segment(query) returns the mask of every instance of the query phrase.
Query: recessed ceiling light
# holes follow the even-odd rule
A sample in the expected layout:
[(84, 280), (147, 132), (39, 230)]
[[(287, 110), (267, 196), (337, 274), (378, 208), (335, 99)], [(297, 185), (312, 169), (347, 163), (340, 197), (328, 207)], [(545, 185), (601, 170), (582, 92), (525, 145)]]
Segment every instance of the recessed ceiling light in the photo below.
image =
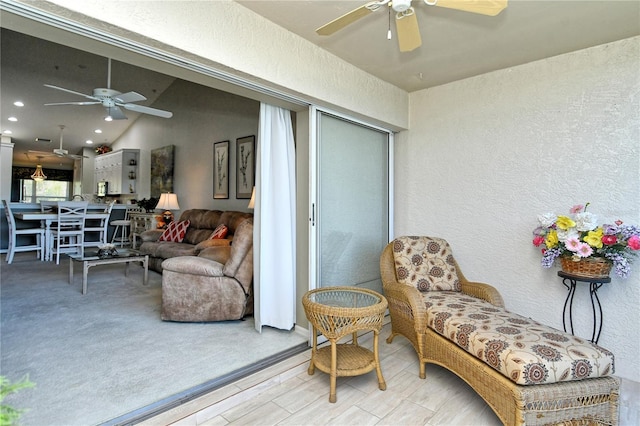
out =
[(5, 130), (1, 133), (6, 134), (12, 134), (12, 131), (10, 130)]
[(86, 142), (84, 143), (89, 144), (93, 144), (93, 141), (91, 140), (86, 140)]
[(97, 129), (93, 131), (96, 132), (94, 133), (101, 134), (102, 132), (102, 130), (101, 129)]
[(17, 122), (18, 120), (17, 118), (12, 116), (13, 117), (9, 117), (8, 120), (12, 122)]
[(21, 107), (25, 106), (23, 105), (25, 104), (21, 101), (15, 101), (14, 104), (14, 106)]
[(110, 122), (114, 119), (110, 116), (106, 116), (104, 119), (105, 121)]

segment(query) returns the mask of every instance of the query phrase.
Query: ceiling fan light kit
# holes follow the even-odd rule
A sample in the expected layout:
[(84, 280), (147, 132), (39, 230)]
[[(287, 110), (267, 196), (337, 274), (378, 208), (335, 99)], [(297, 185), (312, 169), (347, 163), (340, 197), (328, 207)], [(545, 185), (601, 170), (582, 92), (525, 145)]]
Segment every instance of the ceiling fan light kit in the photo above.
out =
[[(411, 5), (412, 0), (380, 0), (370, 2), (353, 10), (317, 29), (316, 34), (324, 36), (331, 35), (363, 17), (378, 10), (384, 5), (388, 5), (396, 14), (396, 27), (400, 52), (408, 52), (414, 50), (422, 44), (418, 22), (414, 9)], [(495, 16), (507, 7), (508, 0), (422, 0), (427, 6), (436, 6), (468, 12), (491, 16)], [(419, 4), (421, 0), (414, 0)]]

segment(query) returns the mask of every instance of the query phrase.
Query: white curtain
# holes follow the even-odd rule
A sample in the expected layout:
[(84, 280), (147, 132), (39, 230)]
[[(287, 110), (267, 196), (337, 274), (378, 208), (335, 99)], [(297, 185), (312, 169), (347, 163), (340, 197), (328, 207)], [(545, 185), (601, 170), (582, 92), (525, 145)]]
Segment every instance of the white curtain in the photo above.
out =
[(295, 218), (295, 150), (291, 114), (288, 110), (261, 103), (257, 149), (256, 186), (256, 194), (254, 210), (254, 316), (256, 329), (261, 332), (263, 325), (288, 330), (294, 328), (295, 318), (295, 274), (296, 270), (295, 231), (296, 227)]

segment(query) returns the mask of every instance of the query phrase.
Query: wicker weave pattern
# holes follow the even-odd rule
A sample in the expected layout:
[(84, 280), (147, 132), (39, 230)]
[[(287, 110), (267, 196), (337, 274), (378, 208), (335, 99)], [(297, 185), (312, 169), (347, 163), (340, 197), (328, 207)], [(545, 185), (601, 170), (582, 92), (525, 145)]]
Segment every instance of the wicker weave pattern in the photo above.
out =
[[(303, 295), (302, 302), (306, 315), (313, 328), (313, 339), (312, 354), (308, 374), (313, 374), (316, 368), (330, 375), (330, 387), (329, 402), (336, 402), (336, 378), (340, 376), (352, 376), (364, 374), (375, 369), (380, 390), (386, 390), (386, 385), (381, 370), (378, 353), (379, 332), (382, 327), (383, 317), (388, 305), (385, 297), (371, 290), (352, 287), (330, 287), (312, 290)], [(357, 335), (358, 331), (370, 331), (374, 331), (373, 350), (358, 346)], [(330, 346), (318, 348), (317, 331), (321, 332), (330, 342)], [(337, 344), (340, 339), (351, 334), (352, 343)]]
[(612, 265), (611, 263), (602, 258), (583, 258), (576, 262), (570, 257), (560, 257), (561, 266), (563, 271), (575, 275), (591, 278), (605, 278), (609, 276)]
[[(420, 293), (414, 288), (400, 284), (396, 279), (391, 243), (382, 252), (380, 262), (384, 293), (388, 300), (393, 330), (386, 342), (391, 343), (395, 335), (403, 335), (412, 343), (419, 357), (421, 379), (426, 377), (425, 363), (432, 363), (440, 365), (455, 373), (471, 386), (487, 403), (505, 425), (589, 424), (618, 425), (618, 400), (619, 380), (614, 377), (605, 377), (569, 382), (528, 386), (517, 385), (498, 372), (426, 326), (426, 314)], [(504, 307), (501, 295), (492, 287), (486, 284), (468, 282), (457, 266), (463, 293), (486, 300), (495, 305)]]

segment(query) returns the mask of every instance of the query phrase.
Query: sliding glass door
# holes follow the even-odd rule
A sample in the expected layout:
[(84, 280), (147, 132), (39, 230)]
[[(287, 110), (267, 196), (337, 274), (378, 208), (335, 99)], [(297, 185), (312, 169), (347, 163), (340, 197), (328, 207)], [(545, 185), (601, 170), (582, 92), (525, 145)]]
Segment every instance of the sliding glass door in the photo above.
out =
[(315, 173), (312, 210), (312, 231), (315, 249), (315, 270), (313, 287), (342, 286), (359, 286), (382, 292), (379, 265), (379, 256), (390, 237), (390, 157), (392, 136), (390, 132), (327, 113), (319, 111), (316, 114)]

